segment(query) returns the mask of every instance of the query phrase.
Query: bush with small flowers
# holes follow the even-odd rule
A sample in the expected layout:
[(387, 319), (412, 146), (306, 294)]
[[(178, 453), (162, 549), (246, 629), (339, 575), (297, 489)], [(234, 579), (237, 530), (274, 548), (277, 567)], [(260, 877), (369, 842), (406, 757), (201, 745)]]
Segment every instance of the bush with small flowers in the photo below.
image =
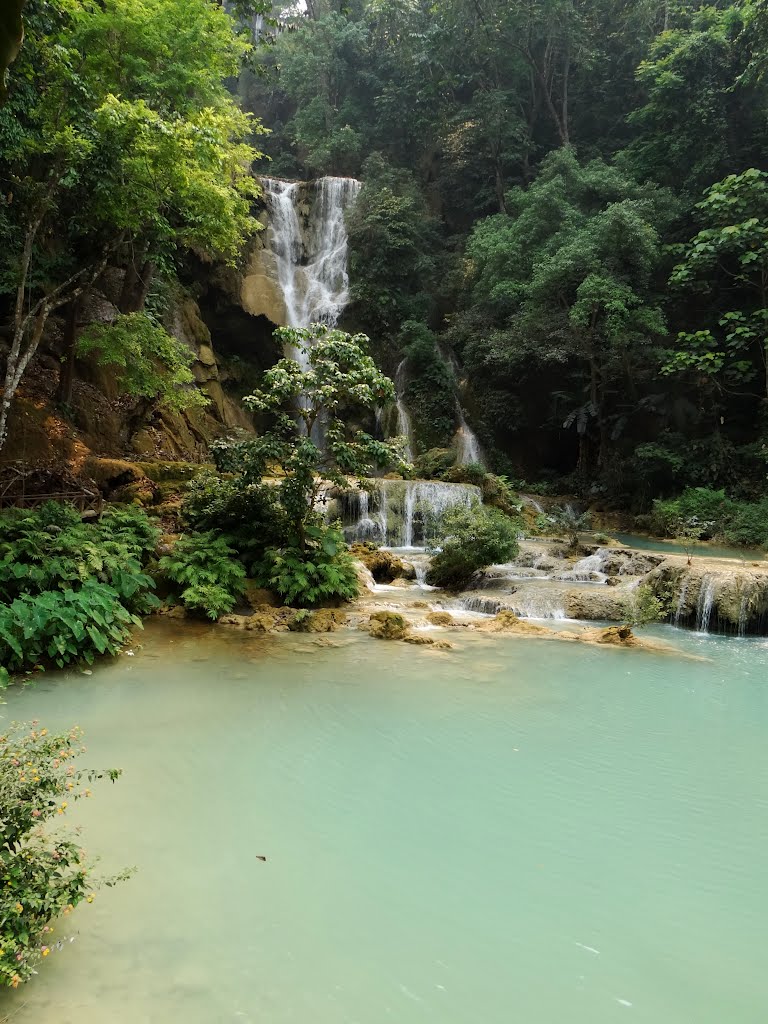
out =
[(77, 836), (57, 825), (72, 802), (91, 795), (87, 784), (104, 777), (115, 781), (121, 773), (115, 770), (91, 771), (75, 768), (75, 761), (84, 750), (80, 729), (53, 735), (35, 723), (30, 726), (13, 724), (0, 735), (0, 987), (16, 988), (36, 973), (36, 964), (62, 947), (64, 939), (56, 919), (71, 912), (83, 899), (91, 903), (96, 885), (112, 885), (128, 876), (128, 872), (96, 882)]

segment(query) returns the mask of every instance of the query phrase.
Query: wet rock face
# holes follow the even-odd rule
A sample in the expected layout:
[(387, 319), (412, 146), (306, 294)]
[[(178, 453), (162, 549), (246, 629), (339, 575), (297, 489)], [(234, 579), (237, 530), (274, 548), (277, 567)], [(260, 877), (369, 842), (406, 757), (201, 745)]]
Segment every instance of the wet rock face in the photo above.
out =
[(627, 616), (630, 597), (627, 592), (614, 588), (594, 588), (586, 589), (573, 589), (568, 591), (565, 596), (565, 610), (567, 618), (590, 620), (623, 621)]
[(412, 580), (416, 577), (415, 567), (389, 551), (372, 548), (364, 544), (354, 544), (351, 549), (353, 556), (361, 562), (371, 573), (376, 583), (391, 583), (397, 580)]
[(705, 631), (718, 629), (742, 634), (765, 632), (765, 625), (768, 618), (768, 565), (741, 565), (705, 558), (697, 558), (689, 566), (682, 560), (669, 559), (663, 562), (646, 577), (646, 581), (656, 596), (664, 605), (672, 622)]

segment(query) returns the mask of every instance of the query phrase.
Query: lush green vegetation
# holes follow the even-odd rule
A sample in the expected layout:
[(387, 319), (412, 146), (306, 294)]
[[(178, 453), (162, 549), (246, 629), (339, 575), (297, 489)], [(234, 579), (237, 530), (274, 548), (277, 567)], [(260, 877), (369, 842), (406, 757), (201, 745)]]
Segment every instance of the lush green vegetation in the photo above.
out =
[(689, 488), (675, 499), (655, 500), (651, 513), (645, 522), (651, 530), (661, 536), (695, 540), (718, 540), (732, 545), (758, 548), (768, 546), (768, 496), (757, 502), (738, 501), (727, 496), (725, 491), (706, 488)]
[(0, 516), (0, 662), (11, 673), (52, 664), (60, 667), (82, 659), (91, 664), (97, 655), (116, 653), (127, 642), (133, 628), (141, 625), (141, 617), (159, 603), (152, 592), (155, 585), (145, 569), (160, 533), (141, 509), (109, 510), (96, 523), (84, 523), (75, 508), (49, 503), (33, 511), (8, 512)]
[(223, 536), (210, 532), (181, 537), (174, 545), (170, 554), (164, 556), (159, 560), (158, 567), (161, 574), (174, 585), (174, 591), (184, 607), (193, 612), (200, 613), (214, 620), (232, 611), (245, 589), (246, 570)]
[[(109, 268), (122, 270), (118, 310), (128, 318), (102, 328), (89, 344), (98, 346), (108, 361), (123, 367), (129, 395), (146, 394), (149, 364), (168, 362), (166, 375), (154, 364), (155, 378), (185, 383), (178, 351), (141, 315), (153, 276), (172, 277), (184, 253), (235, 262), (244, 239), (258, 226), (250, 214), (250, 202), (259, 190), (249, 168), (256, 154), (249, 139), (261, 130), (258, 122), (241, 111), (225, 87), (225, 79), (238, 74), (252, 47), (220, 6), (207, 0), (108, 0), (104, 5), (86, 0), (29, 0), (25, 8), (26, 39), (15, 64), (7, 102), (0, 110), (0, 239), (0, 300), (9, 325), (10, 344), (5, 357), (4, 401), (0, 409), (0, 447), (5, 442), (9, 407), (54, 313), (68, 306), (72, 325), (81, 299)], [(77, 340), (71, 329), (65, 344), (72, 350)]]
[(120, 773), (115, 770), (101, 772), (75, 769), (75, 762), (82, 751), (82, 735), (77, 728), (62, 734), (53, 734), (33, 723), (32, 727), (12, 724), (0, 736), (0, 829), (3, 841), (0, 863), (0, 986), (15, 988), (32, 977), (41, 961), (61, 948), (66, 939), (66, 923), (56, 919), (67, 916), (82, 900), (92, 901), (98, 884), (112, 885), (127, 874), (99, 881), (93, 874), (78, 835), (71, 831), (45, 830), (46, 822), (59, 823), (71, 802), (91, 796), (90, 783), (105, 777), (115, 781)]
[(468, 509), (461, 507), (449, 510), (444, 516), (443, 526), (446, 536), (431, 563), (427, 579), (430, 584), (443, 588), (457, 590), (466, 586), (475, 572), (492, 564), (508, 562), (518, 553), (518, 534), (521, 528), (521, 522), (492, 507), (480, 505)]
[(316, 0), (301, 15), (278, 3), (291, 30), (278, 32), (262, 57), (265, 75), (241, 78), (240, 94), (274, 132), (263, 143), (278, 172), (293, 177), (351, 173), (363, 179), (363, 190), (349, 220), (354, 321), (371, 334), (378, 358), (391, 371), (407, 356), (407, 396), (419, 453), (449, 446), (455, 422), (443, 392), (450, 369), (430, 338), (459, 360), (463, 403), (496, 472), (640, 511), (689, 487), (724, 488), (736, 498), (758, 498), (766, 488), (766, 174), (768, 170), (768, 78), (765, 59), (767, 9), (763, 0), (661, 4), (648, 1), (522, 4), (488, 0), (447, 0), (438, 4), (360, 0), (342, 5)]
[[(286, 348), (296, 354), (296, 358), (284, 358), (264, 374), (261, 387), (244, 401), (269, 418), (267, 428), (256, 438), (214, 444), (213, 452), (220, 475), (204, 474), (192, 483), (182, 511), (188, 525), (208, 531), (208, 542), (200, 544), (198, 560), (216, 535), (242, 560), (251, 576), (261, 585), (275, 591), (289, 605), (310, 607), (355, 597), (359, 588), (354, 566), (338, 528), (325, 522), (322, 495), (330, 483), (346, 488), (349, 477), (365, 478), (373, 468), (406, 468), (395, 443), (384, 443), (354, 425), (379, 405), (394, 398), (393, 382), (383, 375), (367, 351), (368, 338), (317, 325), (306, 329), (285, 328), (277, 332)], [(212, 566), (211, 585), (221, 576), (221, 567)], [(274, 483), (263, 481), (273, 474)]]

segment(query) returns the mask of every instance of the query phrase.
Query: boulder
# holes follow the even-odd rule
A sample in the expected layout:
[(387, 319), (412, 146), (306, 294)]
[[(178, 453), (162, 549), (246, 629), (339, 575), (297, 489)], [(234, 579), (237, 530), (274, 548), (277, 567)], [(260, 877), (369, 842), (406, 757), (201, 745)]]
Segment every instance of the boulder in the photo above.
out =
[(373, 547), (367, 544), (353, 544), (350, 551), (356, 559), (362, 562), (371, 573), (375, 581), (379, 583), (390, 583), (396, 580), (413, 580), (416, 574), (414, 567), (391, 552)]
[(346, 625), (347, 621), (347, 614), (343, 611), (336, 609), (321, 609), (314, 611), (303, 610), (296, 612), (292, 620), (288, 622), (288, 629), (294, 632), (317, 633), (325, 633), (334, 632)]
[(368, 631), (372, 637), (385, 640), (404, 640), (409, 634), (409, 627), (404, 617), (399, 613), (388, 611), (378, 611), (370, 615), (368, 626)]
[(455, 624), (455, 621), (453, 617), (449, 612), (441, 611), (434, 611), (429, 613), (426, 617), (427, 622), (436, 626), (450, 626)]
[(616, 586), (610, 588), (596, 587), (572, 588), (565, 593), (565, 610), (567, 618), (590, 620), (624, 621), (628, 613), (628, 606), (631, 599), (631, 592)]

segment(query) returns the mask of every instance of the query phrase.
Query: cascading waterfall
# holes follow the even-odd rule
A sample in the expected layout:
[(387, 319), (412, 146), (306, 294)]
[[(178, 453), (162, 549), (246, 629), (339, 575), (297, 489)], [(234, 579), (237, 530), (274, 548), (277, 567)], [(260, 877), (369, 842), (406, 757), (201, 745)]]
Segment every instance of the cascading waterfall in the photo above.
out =
[(463, 412), (457, 397), (456, 406), (459, 427), (456, 435), (458, 446), (458, 454), (457, 461), (459, 465), (484, 464), (483, 458), (477, 437), (466, 422)]
[[(484, 460), (477, 436), (467, 423), (459, 398), (458, 389), (455, 393), (455, 405), (458, 427), (455, 438), (457, 447), (457, 464), (462, 465), (476, 464), (485, 465)], [(442, 346), (438, 344), (438, 350), (442, 359), (450, 368), (457, 385), (459, 376), (459, 370), (457, 362), (452, 353), (446, 351)]]
[[(302, 328), (314, 323), (323, 323), (332, 327), (336, 325), (349, 299), (349, 281), (347, 268), (348, 238), (345, 222), (345, 212), (357, 196), (362, 184), (351, 178), (324, 177), (308, 186), (313, 193), (308, 216), (305, 220), (301, 215), (300, 202), (303, 187), (300, 183), (268, 178), (262, 179), (269, 211), (268, 241), (275, 258), (278, 281), (285, 304), (287, 326)], [(306, 366), (306, 355), (298, 353), (299, 360)]]
[(708, 632), (715, 596), (716, 580), (711, 576), (705, 575), (702, 580), (698, 597), (696, 617), (696, 630), (699, 632)]
[(409, 412), (404, 402), (403, 396), (406, 381), (405, 376), (407, 359), (403, 359), (397, 367), (395, 379), (396, 391), (397, 427), (398, 435), (406, 439), (404, 455), (407, 462), (412, 462), (414, 457), (412, 424)]
[(455, 507), (470, 507), (481, 502), (480, 489), (471, 485), (445, 483), (437, 481), (405, 481), (383, 480), (377, 481), (370, 491), (355, 490), (346, 492), (341, 496), (342, 514), (345, 536), (349, 541), (374, 540), (391, 547), (414, 548), (428, 546), (440, 542), (443, 518), (448, 510)]

